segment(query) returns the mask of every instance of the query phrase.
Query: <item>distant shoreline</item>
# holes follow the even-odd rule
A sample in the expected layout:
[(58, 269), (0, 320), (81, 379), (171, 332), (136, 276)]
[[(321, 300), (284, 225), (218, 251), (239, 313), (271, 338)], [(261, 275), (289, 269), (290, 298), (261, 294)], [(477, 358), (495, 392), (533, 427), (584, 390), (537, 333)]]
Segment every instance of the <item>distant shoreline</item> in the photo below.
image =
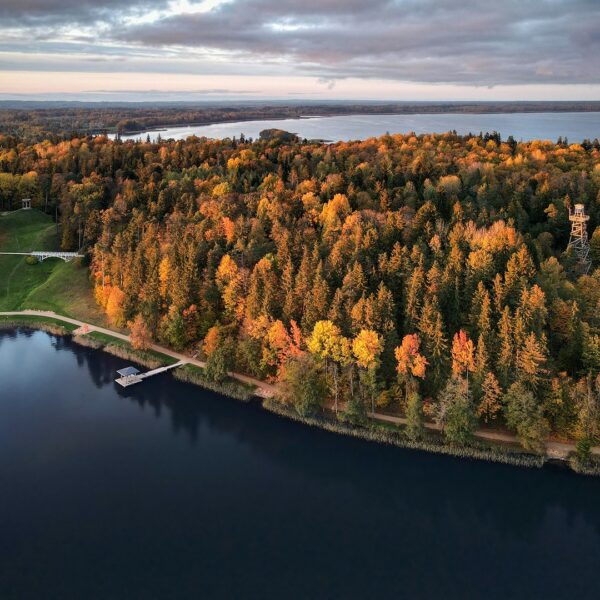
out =
[(195, 127), (248, 121), (299, 119), (350, 116), (438, 115), (446, 114), (467, 115), (564, 113), (591, 113), (600, 112), (600, 101), (454, 102), (306, 102), (299, 103), (266, 101), (262, 102), (150, 103), (109, 103), (14, 101), (0, 100), (0, 132), (11, 135), (22, 135), (28, 131), (38, 139), (51, 135), (61, 136), (114, 134), (118, 132), (122, 135), (134, 135), (178, 127)]
[[(375, 119), (387, 117), (408, 119), (421, 117), (432, 118), (456, 117), (460, 119), (494, 117), (505, 118), (522, 115), (524, 119), (536, 115), (551, 117), (574, 115), (600, 115), (600, 108), (595, 111), (540, 111), (518, 112), (481, 112), (477, 113), (453, 111), (434, 113), (384, 113), (314, 114), (294, 116), (259, 118), (241, 118), (190, 123), (167, 124), (136, 130), (120, 132), (121, 141), (144, 141), (144, 136), (150, 136), (153, 142), (157, 141), (156, 136), (168, 132), (163, 139), (183, 139), (189, 136), (213, 138), (236, 137), (243, 133), (247, 139), (259, 137), (257, 132), (242, 131), (244, 125), (263, 122), (265, 128), (270, 127), (269, 123), (279, 123), (286, 121), (285, 130), (311, 142), (332, 143), (331, 135), (316, 137), (310, 132), (302, 131), (301, 122), (323, 119), (363, 117), (367, 119)], [(240, 126), (240, 131), (230, 132), (227, 136), (218, 134), (212, 135), (208, 132), (201, 132), (196, 129), (220, 125), (229, 126), (237, 124)], [(518, 140), (522, 138), (514, 131), (507, 132), (500, 126), (476, 125), (469, 130), (473, 135), (480, 131), (485, 132), (500, 131), (504, 136), (513, 135)], [(461, 123), (448, 124), (445, 129), (432, 129), (431, 132), (440, 133), (456, 130), (461, 136), (468, 133), (461, 130)], [(94, 135), (106, 135), (112, 139), (117, 139), (117, 131), (104, 132)], [(413, 131), (412, 126), (416, 126), (415, 132), (420, 133), (417, 125), (408, 123), (403, 131)], [(600, 136), (600, 131), (590, 131), (589, 138), (593, 139)], [(383, 135), (385, 131), (370, 133), (365, 137)], [(554, 135), (546, 136), (542, 135), (539, 139), (556, 139)], [(556, 134), (571, 138), (569, 132), (560, 132)], [(300, 131), (295, 129), (297, 123)], [(537, 139), (536, 137), (522, 139)]]
[[(510, 103), (506, 105), (506, 110), (500, 110), (501, 105), (497, 103), (492, 103), (488, 106), (481, 104), (465, 104), (449, 105), (445, 103), (441, 105), (428, 104), (423, 106), (411, 105), (405, 107), (401, 105), (396, 109), (383, 112), (373, 110), (371, 105), (357, 106), (351, 113), (342, 106), (334, 107), (329, 111), (292, 115), (256, 117), (245, 117), (214, 119), (207, 121), (201, 121), (158, 124), (152, 127), (124, 131), (120, 134), (127, 136), (164, 131), (171, 129), (187, 127), (201, 127), (229, 123), (241, 123), (265, 120), (275, 121), (288, 120), (298, 120), (347, 116), (387, 116), (410, 115), (444, 115), (448, 114), (469, 115), (533, 114), (556, 113), (587, 113), (600, 112), (600, 101), (593, 103), (584, 103), (571, 105), (563, 107), (552, 102), (547, 106), (538, 106), (541, 103), (532, 103), (537, 106), (529, 106), (519, 103)], [(112, 128), (109, 134), (116, 134), (118, 129)], [(436, 110), (443, 106), (445, 110)]]
[[(461, 115), (479, 114), (492, 115), (515, 114), (563, 114), (571, 112), (576, 113), (600, 113), (600, 105), (597, 110), (582, 110), (564, 111), (560, 110), (546, 111), (541, 111), (533, 110), (529, 111), (481, 112), (465, 112), (457, 111), (435, 112), (410, 112), (404, 113), (393, 112), (385, 113), (363, 113), (359, 112), (353, 113), (327, 114), (302, 115), (295, 117), (274, 117), (266, 119), (248, 118), (241, 118), (233, 120), (217, 120), (209, 122), (181, 123), (175, 124), (159, 125), (155, 127), (123, 132), (119, 135), (128, 137), (132, 136), (163, 132), (171, 129), (201, 127), (207, 127), (212, 125), (255, 122), (266, 120), (272, 121), (295, 120), (308, 120), (320, 118), (324, 118), (362, 116), (391, 116), (414, 115), (450, 115), (454, 114)], [(114, 130), (106, 133), (106, 135), (116, 135), (118, 131)]]

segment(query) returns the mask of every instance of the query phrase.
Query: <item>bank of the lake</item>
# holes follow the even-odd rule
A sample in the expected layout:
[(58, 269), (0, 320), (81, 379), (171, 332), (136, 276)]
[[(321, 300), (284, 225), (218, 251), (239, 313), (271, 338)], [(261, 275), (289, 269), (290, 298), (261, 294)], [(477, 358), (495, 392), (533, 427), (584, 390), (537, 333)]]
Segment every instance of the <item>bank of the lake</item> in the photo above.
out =
[(178, 381), (168, 374), (153, 378), (151, 384), (122, 389), (114, 384), (114, 372), (123, 361), (101, 351), (77, 345), (68, 337), (15, 329), (0, 333), (0, 479), (4, 485), (0, 500), (0, 585), (3, 600), (27, 598), (63, 599), (214, 598), (362, 598), (369, 596), (420, 599), (507, 598), (595, 598), (599, 581), (596, 566), (600, 560), (600, 479), (579, 477), (565, 470), (521, 469), (424, 453), (338, 436), (271, 415), (256, 404), (243, 404)]
[[(563, 448), (557, 453), (550, 450), (543, 456), (525, 451), (510, 435), (506, 441), (495, 441), (478, 433), (468, 446), (456, 446), (446, 443), (440, 433), (426, 430), (421, 440), (408, 439), (403, 427), (391, 424), (395, 419), (386, 418), (382, 415), (375, 419), (367, 419), (360, 423), (350, 422), (344, 418), (343, 412), (338, 415), (326, 410), (319, 415), (301, 416), (291, 407), (283, 405), (272, 393), (266, 399), (257, 394), (256, 386), (239, 379), (247, 379), (263, 386), (268, 385), (238, 374), (221, 382), (212, 381), (198, 362), (188, 359), (199, 364), (186, 364), (171, 373), (176, 379), (234, 399), (247, 402), (255, 398), (267, 410), (280, 416), (309, 426), (368, 441), (439, 454), (506, 464), (520, 467), (539, 468), (548, 463), (557, 464), (568, 467), (581, 474), (596, 476), (600, 475), (600, 461), (595, 448), (588, 462), (580, 463), (574, 450), (568, 451)], [(77, 326), (60, 316), (54, 317), (26, 314), (10, 316), (0, 314), (0, 331), (21, 327), (40, 330), (56, 335), (73, 335), (72, 342), (86, 347), (103, 351), (142, 367), (152, 369), (177, 362), (182, 356), (164, 348), (162, 352), (156, 350), (136, 350), (126, 340), (98, 331), (91, 331), (85, 334), (77, 333)]]

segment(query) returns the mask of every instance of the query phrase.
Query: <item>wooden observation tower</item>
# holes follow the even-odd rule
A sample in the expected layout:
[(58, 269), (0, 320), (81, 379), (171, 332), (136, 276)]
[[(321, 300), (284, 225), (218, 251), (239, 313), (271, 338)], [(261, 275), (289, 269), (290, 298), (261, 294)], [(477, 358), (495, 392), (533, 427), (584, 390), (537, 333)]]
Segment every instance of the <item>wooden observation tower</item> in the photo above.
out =
[(587, 274), (591, 265), (591, 261), (589, 257), (590, 249), (587, 230), (587, 222), (591, 217), (585, 214), (585, 208), (583, 204), (575, 204), (574, 210), (569, 209), (569, 219), (572, 224), (568, 249), (571, 249), (578, 260), (578, 264), (579, 268), (583, 274)]

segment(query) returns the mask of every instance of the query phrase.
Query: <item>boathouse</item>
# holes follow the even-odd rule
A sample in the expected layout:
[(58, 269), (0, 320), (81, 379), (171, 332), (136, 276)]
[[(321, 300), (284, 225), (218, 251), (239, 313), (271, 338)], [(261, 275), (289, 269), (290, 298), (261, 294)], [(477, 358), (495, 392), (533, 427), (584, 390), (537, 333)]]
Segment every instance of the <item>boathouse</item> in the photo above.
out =
[(115, 381), (124, 387), (131, 385), (140, 381), (139, 374), (140, 372), (137, 368), (130, 366), (124, 368), (116, 371), (121, 377)]

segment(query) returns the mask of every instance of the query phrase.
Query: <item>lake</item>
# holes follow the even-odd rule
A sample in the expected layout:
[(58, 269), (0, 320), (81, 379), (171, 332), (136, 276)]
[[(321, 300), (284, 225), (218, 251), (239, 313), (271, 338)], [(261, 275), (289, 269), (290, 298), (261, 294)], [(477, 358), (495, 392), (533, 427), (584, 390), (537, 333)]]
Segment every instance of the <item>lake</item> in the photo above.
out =
[(305, 427), (263, 411), (257, 404), (245, 405), (162, 375), (125, 390), (114, 384), (115, 371), (127, 362), (100, 351), (79, 347), (66, 338), (22, 330), (0, 333), (0, 599), (80, 599), (295, 598), (526, 599), (598, 598), (600, 551), (600, 480), (557, 469), (530, 470), (439, 456), (373, 444)]
[(548, 139), (555, 142), (558, 137), (567, 137), (570, 142), (580, 142), (585, 139), (600, 138), (600, 112), (582, 112), (564, 113), (550, 112), (542, 113), (461, 114), (456, 113), (400, 115), (359, 115), (237, 122), (198, 126), (168, 127), (159, 132), (153, 131), (122, 137), (122, 139), (145, 139), (148, 134), (155, 141), (159, 133), (162, 139), (184, 139), (191, 135), (204, 136), (210, 138), (240, 137), (242, 133), (247, 137), (257, 138), (261, 130), (272, 128), (277, 128), (296, 133), (302, 138), (341, 141), (355, 140), (392, 133), (443, 133), (454, 129), (460, 134), (499, 131), (505, 140), (511, 134), (516, 140)]

